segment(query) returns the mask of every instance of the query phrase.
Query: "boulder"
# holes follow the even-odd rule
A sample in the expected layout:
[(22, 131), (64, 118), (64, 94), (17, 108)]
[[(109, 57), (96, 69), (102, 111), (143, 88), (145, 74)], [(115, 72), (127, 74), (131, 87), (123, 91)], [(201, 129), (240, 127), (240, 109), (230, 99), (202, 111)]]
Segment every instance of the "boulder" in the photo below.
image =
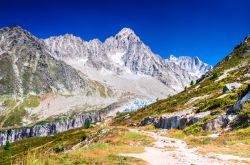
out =
[(142, 120), (140, 124), (140, 126), (144, 126), (152, 124), (153, 125), (155, 125), (156, 124), (158, 119), (155, 117), (150, 117), (152, 116), (148, 117), (147, 117)]
[(234, 107), (232, 107), (228, 110), (227, 114), (234, 114), (240, 111), (242, 108), (243, 103), (250, 101), (250, 91), (248, 91), (248, 93), (239, 100), (232, 106)]
[(218, 117), (214, 119), (213, 119), (208, 122), (204, 124), (202, 128), (204, 129), (202, 130), (209, 131), (216, 130), (221, 128), (227, 125), (229, 121), (229, 120), (227, 116), (228, 115), (223, 115)]
[(241, 83), (233, 82), (235, 83), (230, 83), (225, 85), (223, 89), (223, 93), (231, 92), (232, 91), (240, 88), (242, 85)]

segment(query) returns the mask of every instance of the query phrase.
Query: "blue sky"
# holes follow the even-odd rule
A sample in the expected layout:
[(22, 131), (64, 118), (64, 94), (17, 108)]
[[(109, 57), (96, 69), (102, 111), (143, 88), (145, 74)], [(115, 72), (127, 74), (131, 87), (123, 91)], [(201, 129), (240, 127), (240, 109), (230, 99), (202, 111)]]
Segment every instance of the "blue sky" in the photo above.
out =
[(150, 0), (77, 0), (35, 0), (31, 1), (25, 0), (0, 0), (0, 26), (3, 27), (11, 25), (19, 25), (41, 38), (69, 33), (79, 36), (85, 40), (89, 40), (95, 38), (99, 38), (102, 42), (108, 37), (117, 33), (121, 28), (126, 27), (132, 28), (136, 33), (155, 53), (159, 54), (164, 58), (168, 58), (170, 54), (178, 55), (198, 56), (204, 61), (210, 64), (214, 65), (231, 51), (246, 35), (250, 33), (250, 1), (246, 0)]

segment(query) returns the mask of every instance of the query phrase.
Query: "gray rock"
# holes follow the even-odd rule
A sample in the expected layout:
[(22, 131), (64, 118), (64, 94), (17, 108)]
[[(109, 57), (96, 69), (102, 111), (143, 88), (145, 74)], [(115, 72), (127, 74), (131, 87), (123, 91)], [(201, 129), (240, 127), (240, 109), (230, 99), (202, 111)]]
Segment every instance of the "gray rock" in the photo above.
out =
[(66, 131), (74, 128), (78, 128), (83, 126), (90, 122), (93, 123), (101, 121), (102, 117), (102, 114), (97, 112), (98, 113), (88, 114), (84, 114), (75, 116), (70, 118), (68, 117), (60, 120), (52, 121), (47, 123), (35, 125), (31, 127), (23, 128), (12, 129), (1, 131), (0, 132), (0, 146), (4, 145), (7, 141), (12, 142), (14, 142), (25, 138), (34, 137), (40, 137), (52, 135)]
[(155, 125), (157, 122), (157, 117), (145, 117), (147, 118), (143, 118), (145, 119), (141, 121), (140, 126), (144, 126), (152, 124), (153, 125)]
[(225, 93), (230, 92), (234, 90), (238, 89), (243, 85), (241, 83), (233, 82), (235, 83), (230, 83), (225, 85), (223, 89), (224, 94)]
[(142, 120), (140, 125), (143, 126), (147, 125), (152, 124), (157, 128), (170, 129), (174, 128), (177, 129), (183, 129), (189, 125), (196, 123), (196, 122), (205, 117), (209, 115), (210, 113), (209, 111), (196, 114), (192, 113), (192, 109), (190, 109), (176, 113), (171, 114), (158, 117), (149, 117), (145, 118)]
[(248, 93), (239, 100), (232, 106), (234, 107), (231, 107), (227, 113), (228, 114), (234, 114), (240, 111), (241, 111), (243, 103), (250, 101), (250, 91), (248, 91)]
[(211, 120), (205, 124), (204, 124), (202, 128), (204, 129), (202, 130), (209, 131), (216, 130), (226, 126), (229, 122), (229, 120), (227, 116), (228, 115), (224, 115), (220, 116), (212, 120)]
[(51, 92), (66, 93), (64, 92), (86, 93), (92, 91), (91, 87), (87, 84), (87, 82), (78, 71), (73, 68), (62, 61), (57, 60), (53, 57), (51, 55), (46, 48), (44, 42), (34, 36), (30, 33), (24, 30), (18, 26), (8, 27), (0, 29), (0, 52), (3, 54), (0, 54), (0, 75), (1, 79), (0, 86), (0, 95), (9, 95), (19, 97), (21, 98), (26, 95), (30, 93), (42, 94), (44, 93)]
[(193, 58), (184, 56), (177, 58), (173, 56), (167, 60), (162, 59), (159, 55), (153, 53), (148, 46), (144, 44), (134, 31), (128, 28), (123, 28), (119, 33), (106, 39), (103, 43), (97, 39), (92, 40), (88, 42), (72, 35), (67, 34), (63, 36), (53, 37), (44, 40), (45, 43), (48, 49), (55, 58), (62, 60), (66, 62), (70, 60), (74, 62), (70, 65), (74, 66), (79, 61), (87, 61), (81, 65), (89, 67), (99, 70), (103, 68), (115, 74), (119, 74), (126, 73), (128, 70), (136, 74), (141, 74), (148, 75), (157, 79), (176, 92), (181, 90), (193, 80), (198, 79), (203, 74), (209, 71), (212, 67), (209, 65), (204, 63), (197, 57)]

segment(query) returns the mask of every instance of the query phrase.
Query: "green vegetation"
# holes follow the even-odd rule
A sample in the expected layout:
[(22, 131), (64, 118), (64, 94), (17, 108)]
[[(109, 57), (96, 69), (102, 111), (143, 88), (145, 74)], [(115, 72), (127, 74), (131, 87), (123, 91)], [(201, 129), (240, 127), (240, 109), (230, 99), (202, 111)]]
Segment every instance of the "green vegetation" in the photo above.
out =
[(27, 96), (23, 101), (7, 98), (3, 103), (3, 107), (4, 105), (8, 112), (6, 116), (2, 119), (1, 118), (2, 126), (5, 127), (14, 127), (21, 126), (22, 124), (22, 119), (27, 115), (26, 108), (34, 108), (40, 105), (40, 97), (38, 96), (29, 95), (31, 96)]
[(205, 135), (210, 133), (205, 131), (202, 128), (203, 125), (209, 121), (217, 117), (215, 116), (210, 115), (208, 116), (207, 116), (201, 120), (197, 122), (196, 123), (189, 126), (184, 129), (183, 132), (188, 135), (192, 134), (193, 135), (197, 134), (201, 134)]
[(64, 151), (64, 147), (61, 145), (57, 145), (59, 146), (55, 146), (57, 147), (54, 149), (56, 153), (63, 152)]
[(4, 150), (10, 150), (11, 148), (11, 144), (9, 142), (8, 140), (4, 146)]
[(211, 80), (218, 78), (218, 76), (219, 76), (217, 72), (215, 74), (214, 72), (211, 78)]
[(66, 132), (57, 134), (53, 136), (43, 137), (34, 137), (15, 142), (11, 144), (10, 150), (6, 151), (3, 147), (1, 148), (0, 149), (0, 164), (4, 164), (3, 163), (12, 161), (13, 162), (21, 159), (22, 158), (26, 157), (29, 152), (33, 153), (34, 152), (41, 153), (45, 153), (45, 152), (49, 153), (53, 153), (58, 146), (60, 146), (64, 149), (68, 149), (75, 145), (76, 144), (82, 142), (82, 140), (87, 138), (90, 133), (88, 130), (81, 128), (77, 128), (79, 129), (70, 130)]
[[(27, 139), (20, 141), (14, 142), (11, 148), (8, 152), (2, 148), (0, 148), (0, 163), (10, 164), (10, 162), (14, 162), (18, 164), (34, 164), (38, 163), (42, 165), (45, 164), (53, 164), (57, 165), (62, 164), (108, 164), (112, 163), (123, 164), (144, 164), (146, 163), (138, 159), (120, 156), (117, 154), (124, 153), (139, 153), (144, 151), (144, 146), (152, 143), (153, 139), (147, 136), (137, 133), (133, 133), (124, 128), (108, 127), (99, 127), (98, 126), (88, 129), (80, 128), (64, 132), (53, 136), (45, 137), (36, 137)], [(76, 146), (80, 146), (77, 149), (71, 150), (72, 147)], [(86, 139), (92, 143), (90, 144), (86, 143)]]
[(245, 128), (250, 126), (250, 103), (245, 103), (244, 105), (243, 103), (243, 108), (239, 114), (237, 120), (233, 123), (233, 127), (236, 128)]
[(202, 105), (197, 105), (199, 108), (198, 107), (197, 112), (202, 112), (215, 109), (217, 108), (224, 109), (228, 107), (233, 105), (238, 99), (238, 95), (232, 94), (223, 98), (217, 98), (206, 100), (207, 99), (203, 100), (202, 100), (198, 103)]
[(192, 80), (190, 84), (191, 86), (194, 85), (194, 81)]
[(31, 95), (29, 96), (24, 99), (23, 106), (27, 107), (28, 108), (34, 108), (38, 106), (39, 106), (40, 102), (40, 97), (39, 96), (35, 96)]

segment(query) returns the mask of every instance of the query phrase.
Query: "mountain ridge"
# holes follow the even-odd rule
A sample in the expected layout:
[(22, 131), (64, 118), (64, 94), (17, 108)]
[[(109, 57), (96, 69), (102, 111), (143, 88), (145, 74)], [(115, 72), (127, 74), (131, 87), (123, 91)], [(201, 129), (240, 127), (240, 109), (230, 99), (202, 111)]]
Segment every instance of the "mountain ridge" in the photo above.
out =
[[(133, 30), (125, 28), (115, 35), (108, 38), (103, 42), (97, 39), (86, 41), (71, 34), (67, 34), (60, 36), (41, 40), (19, 26), (13, 26), (0, 29), (0, 104), (1, 114), (0, 127), (18, 127), (33, 123), (37, 120), (45, 120), (50, 117), (57, 117), (61, 115), (73, 113), (82, 113), (88, 111), (97, 111), (107, 107), (115, 107), (114, 112), (123, 110), (125, 106), (129, 106), (137, 99), (143, 102), (153, 102), (159, 98), (164, 98), (182, 91), (185, 86), (189, 85), (192, 80), (196, 80), (198, 76), (190, 74), (188, 68), (182, 68), (173, 62), (167, 62), (160, 56), (153, 53), (148, 46), (143, 43)], [(29, 107), (29, 105), (25, 105), (29, 99), (39, 102), (33, 107)], [(14, 107), (8, 104), (9, 100), (13, 102)], [(64, 106), (60, 103), (63, 102), (68, 105)], [(53, 107), (53, 111), (49, 110)], [(11, 120), (14, 118), (18, 120)]]
[[(203, 74), (212, 68), (208, 64), (204, 64), (205, 68), (201, 72), (196, 75), (194, 74), (190, 75), (186, 70), (172, 61), (164, 60), (160, 55), (154, 54), (148, 46), (144, 44), (131, 28), (124, 28), (113, 36), (109, 37), (103, 42), (97, 39), (86, 41), (72, 35), (70, 40), (75, 44), (76, 45), (70, 45), (67, 35), (66, 36), (52, 37), (44, 40), (47, 45), (52, 53), (54, 52), (54, 57), (66, 61), (70, 60), (77, 57), (81, 58), (74, 61), (82, 61), (84, 65), (88, 65), (85, 63), (92, 63), (92, 67), (96, 67), (97, 70), (104, 68), (113, 72), (121, 73), (122, 72), (132, 72), (136, 74), (143, 74), (155, 77), (159, 80), (166, 85), (172, 86), (178, 89), (175, 91), (181, 91), (187, 84), (193, 80), (197, 79)], [(66, 51), (74, 48), (78, 48), (79, 51), (75, 50), (69, 58), (69, 52)], [(95, 60), (100, 60), (98, 63), (94, 62), (91, 58), (94, 54), (96, 58)], [(174, 77), (175, 74), (178, 75), (176, 80), (172, 79), (171, 81), (168, 77)], [(64, 57), (58, 56), (58, 54), (64, 54)], [(93, 52), (89, 56), (88, 52)], [(174, 86), (177, 83), (179, 87)], [(74, 64), (70, 64), (70, 65), (74, 67)], [(56, 48), (55, 44), (59, 47)], [(63, 44), (65, 47), (63, 50)], [(73, 37), (74, 41), (72, 41)], [(189, 79), (186, 81), (184, 80)]]

